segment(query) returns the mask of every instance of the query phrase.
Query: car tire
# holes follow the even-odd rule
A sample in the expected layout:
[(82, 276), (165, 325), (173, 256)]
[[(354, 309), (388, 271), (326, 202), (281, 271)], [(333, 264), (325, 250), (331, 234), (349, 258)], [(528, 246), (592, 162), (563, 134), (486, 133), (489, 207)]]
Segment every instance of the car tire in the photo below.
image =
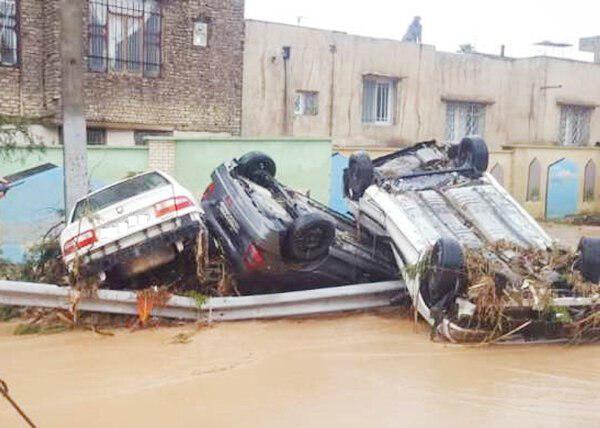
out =
[(430, 256), (429, 270), (426, 276), (426, 287), (428, 302), (430, 307), (435, 305), (451, 293), (455, 291), (458, 284), (462, 282), (462, 276), (464, 272), (464, 256), (462, 248), (458, 241), (452, 238), (440, 238), (433, 247)]
[(335, 227), (333, 223), (322, 215), (318, 213), (310, 213), (296, 218), (288, 229), (284, 244), (284, 253), (287, 258), (298, 261), (312, 261), (326, 256), (329, 252), (329, 248), (333, 244), (335, 237)]
[(580, 268), (582, 275), (586, 281), (589, 281), (596, 284), (600, 282), (600, 238), (581, 238), (578, 249), (580, 256)]
[(487, 170), (489, 163), (489, 153), (487, 145), (483, 139), (475, 137), (467, 137), (462, 139), (458, 149), (457, 163), (459, 167), (464, 167), (473, 169), (477, 173), (482, 174)]
[(344, 172), (344, 188), (345, 196), (356, 202), (363, 196), (364, 192), (372, 183), (374, 175), (374, 167), (368, 153), (360, 151), (362, 152), (351, 154), (348, 165)]
[(238, 162), (237, 170), (240, 175), (247, 178), (252, 181), (261, 182), (265, 174), (267, 174), (271, 177), (275, 177), (276, 173), (276, 165), (272, 158), (261, 152), (254, 151), (246, 154), (239, 159)]

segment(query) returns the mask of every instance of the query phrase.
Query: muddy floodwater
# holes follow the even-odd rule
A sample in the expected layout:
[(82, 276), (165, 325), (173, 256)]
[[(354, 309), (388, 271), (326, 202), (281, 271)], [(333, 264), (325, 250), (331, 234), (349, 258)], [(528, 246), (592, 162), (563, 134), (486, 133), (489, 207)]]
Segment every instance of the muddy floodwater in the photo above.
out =
[[(600, 346), (536, 345), (469, 347), (431, 343), (427, 328), (395, 310), (327, 318), (231, 323), (197, 329), (192, 326), (136, 331), (116, 330), (114, 336), (105, 336), (84, 330), (51, 335), (13, 336), (14, 323), (0, 324), (0, 377), (9, 384), (12, 395), (41, 427), (338, 427), (465, 426), (600, 427)], [(549, 226), (550, 231), (576, 246), (579, 232), (600, 236), (600, 229), (574, 229), (561, 226)], [(0, 396), (0, 427), (24, 426), (13, 410)], [(188, 344), (173, 343), (179, 334), (194, 332)]]
[[(113, 338), (82, 331), (43, 336), (13, 336), (11, 324), (0, 326), (0, 369), (13, 394), (40, 426), (77, 427), (135, 426), (316, 427), (348, 426), (352, 427), (389, 426), (600, 426), (600, 346), (494, 346), (475, 348), (430, 343), (424, 324), (416, 331), (412, 321), (393, 312), (320, 319), (233, 323), (200, 329), (187, 344), (172, 344), (174, 336), (191, 328), (165, 328), (137, 332), (117, 331)], [(0, 401), (0, 427), (20, 426), (20, 421), (4, 401)]]

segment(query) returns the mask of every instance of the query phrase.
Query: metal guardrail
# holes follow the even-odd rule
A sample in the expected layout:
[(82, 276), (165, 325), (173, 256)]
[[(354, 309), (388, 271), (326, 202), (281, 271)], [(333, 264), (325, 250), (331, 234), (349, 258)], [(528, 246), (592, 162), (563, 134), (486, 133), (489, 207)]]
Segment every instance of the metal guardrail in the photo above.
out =
[[(329, 313), (385, 307), (390, 305), (390, 299), (406, 287), (403, 281), (387, 282), (364, 284), (276, 294), (253, 296), (210, 298), (200, 309), (193, 298), (173, 296), (165, 306), (153, 308), (152, 316), (186, 320), (210, 319), (214, 321), (226, 321), (275, 318)], [(5, 305), (69, 309), (72, 304), (72, 289), (65, 287), (59, 287), (54, 285), (7, 281), (0, 281), (0, 304)], [(82, 297), (77, 304), (78, 311), (133, 315), (137, 314), (137, 294), (129, 291), (99, 290), (95, 297)]]

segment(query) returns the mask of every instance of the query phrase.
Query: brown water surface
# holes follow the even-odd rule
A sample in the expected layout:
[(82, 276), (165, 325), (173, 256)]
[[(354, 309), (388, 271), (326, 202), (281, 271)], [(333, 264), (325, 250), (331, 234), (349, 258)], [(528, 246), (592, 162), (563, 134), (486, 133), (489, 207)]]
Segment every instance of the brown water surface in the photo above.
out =
[[(12, 324), (0, 325), (0, 376), (9, 383), (12, 393), (40, 426), (53, 427), (82, 426), (227, 426), (255, 427), (388, 426), (600, 426), (600, 346), (497, 346), (473, 348), (430, 343), (425, 326), (421, 325), (416, 333), (413, 323), (404, 316), (379, 313), (321, 319), (231, 323), (200, 329), (186, 345), (170, 343), (178, 333), (190, 331), (191, 327), (150, 330), (131, 333), (122, 329), (112, 338), (82, 331), (44, 336), (12, 336)], [(18, 417), (5, 401), (0, 401), (0, 427), (21, 426)]]

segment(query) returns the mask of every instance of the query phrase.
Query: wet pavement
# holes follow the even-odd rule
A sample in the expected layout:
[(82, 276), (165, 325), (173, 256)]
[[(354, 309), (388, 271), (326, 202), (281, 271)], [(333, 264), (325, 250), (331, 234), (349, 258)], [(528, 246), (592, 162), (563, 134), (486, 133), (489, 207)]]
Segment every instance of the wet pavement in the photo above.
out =
[[(193, 326), (136, 331), (117, 330), (112, 338), (85, 331), (36, 336), (13, 336), (14, 323), (0, 324), (0, 377), (8, 383), (13, 396), (40, 426), (146, 426), (242, 426), (246, 427), (401, 426), (600, 426), (600, 346), (536, 345), (469, 347), (431, 343), (426, 324), (415, 325), (409, 316), (393, 311), (326, 318), (232, 323), (197, 329)], [(14, 411), (0, 398), (0, 427), (23, 426)], [(187, 344), (175, 343), (177, 334), (195, 332)], [(576, 243), (578, 230), (561, 230)]]

